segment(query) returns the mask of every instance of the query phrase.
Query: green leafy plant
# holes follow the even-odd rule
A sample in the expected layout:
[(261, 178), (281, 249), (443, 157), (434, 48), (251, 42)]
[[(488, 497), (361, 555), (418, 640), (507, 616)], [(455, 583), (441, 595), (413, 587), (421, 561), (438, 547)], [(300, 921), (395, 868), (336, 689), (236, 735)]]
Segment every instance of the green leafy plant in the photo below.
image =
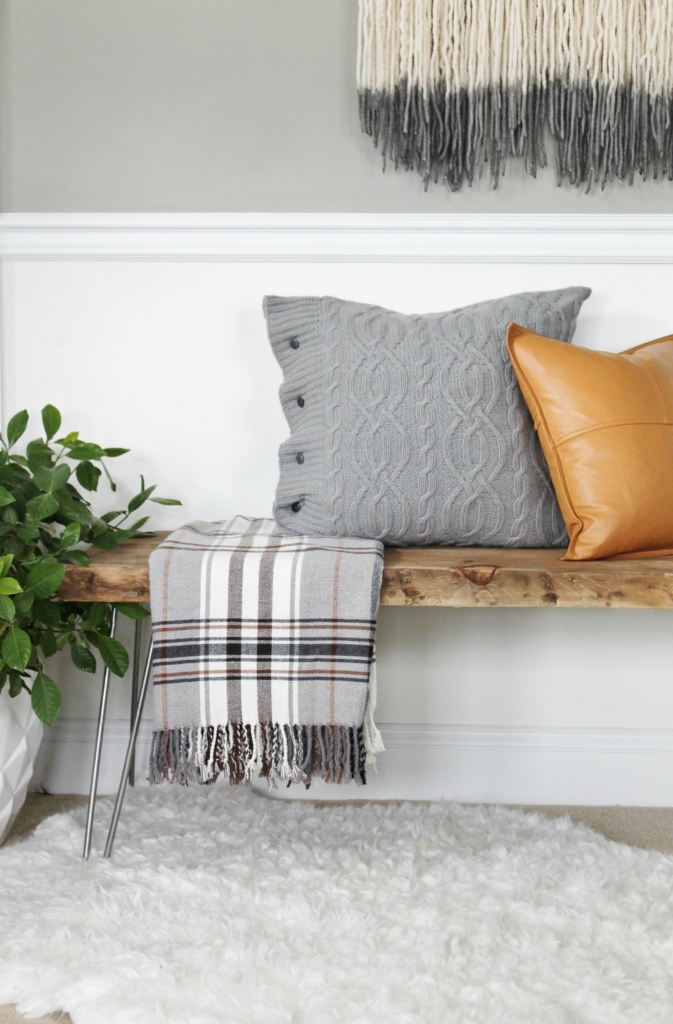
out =
[(24, 456), (12, 451), (28, 426), (28, 412), (20, 411), (8, 422), (6, 437), (0, 433), (0, 692), (6, 685), (12, 698), (27, 689), (36, 715), (50, 726), (58, 714), (62, 697), (56, 684), (44, 671), (43, 660), (68, 647), (74, 666), (85, 672), (96, 672), (96, 649), (105, 665), (117, 676), (124, 676), (130, 659), (122, 643), (110, 635), (113, 606), (130, 618), (142, 618), (150, 614), (143, 606), (131, 604), (81, 603), (62, 601), (55, 596), (69, 564), (88, 566), (87, 544), (110, 551), (120, 543), (141, 536), (149, 515), (130, 522), (132, 515), (148, 501), (177, 506), (181, 501), (153, 496), (155, 486), (146, 486), (142, 475), (140, 491), (129, 502), (126, 509), (110, 511), (98, 518), (76, 484), (84, 491), (95, 492), (104, 473), (113, 492), (117, 490), (105, 463), (126, 453), (128, 448), (106, 448), (81, 440), (76, 431), (54, 440), (61, 428), (61, 414), (50, 404), (41, 411), (45, 436), (27, 443)]

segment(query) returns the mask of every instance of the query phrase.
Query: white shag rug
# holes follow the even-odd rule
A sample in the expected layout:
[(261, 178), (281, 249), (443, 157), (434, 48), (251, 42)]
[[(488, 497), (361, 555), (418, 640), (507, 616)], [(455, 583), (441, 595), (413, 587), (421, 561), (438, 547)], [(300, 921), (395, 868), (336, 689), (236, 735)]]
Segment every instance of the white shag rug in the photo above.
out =
[[(95, 852), (88, 864), (81, 860), (83, 809), (46, 820), (26, 842), (0, 851), (0, 1003), (16, 1002), (21, 1012), (34, 1015), (67, 1009), (76, 1024), (492, 1024), (654, 1024), (673, 1021), (673, 857), (616, 844), (570, 822), (501, 809), (419, 804), (318, 805), (269, 799), (220, 784), (207, 789), (162, 788), (129, 792), (112, 861)], [(100, 801), (95, 848), (100, 851), (111, 802)]]

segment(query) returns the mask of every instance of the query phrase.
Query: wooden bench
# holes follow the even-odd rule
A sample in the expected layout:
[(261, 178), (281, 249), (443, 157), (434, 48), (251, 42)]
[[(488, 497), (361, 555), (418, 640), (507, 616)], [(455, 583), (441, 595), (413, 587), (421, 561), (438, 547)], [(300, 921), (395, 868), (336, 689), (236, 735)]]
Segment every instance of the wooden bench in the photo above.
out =
[[(380, 602), (385, 606), (486, 608), (493, 607), (638, 608), (673, 609), (673, 557), (576, 562), (564, 562), (562, 550), (462, 548), (386, 548)], [(144, 603), (149, 601), (149, 555), (167, 534), (158, 534), (121, 545), (113, 551), (89, 550), (90, 567), (68, 566), (58, 595), (66, 601)], [(140, 689), (138, 683), (141, 622), (137, 623), (134, 649), (131, 735), (104, 854), (110, 857), (127, 782), (133, 779), (135, 745), (151, 669), (152, 644), (148, 650)], [(106, 668), (103, 681), (84, 843), (84, 856), (89, 857), (110, 674)]]
[[(478, 607), (572, 607), (673, 608), (673, 556), (648, 559), (620, 559), (586, 562), (563, 562), (563, 550), (463, 548), (386, 548), (380, 604), (393, 606)], [(90, 567), (68, 566), (58, 595), (67, 601), (149, 602), (149, 555), (167, 534), (159, 534), (124, 544), (112, 551), (89, 550)]]

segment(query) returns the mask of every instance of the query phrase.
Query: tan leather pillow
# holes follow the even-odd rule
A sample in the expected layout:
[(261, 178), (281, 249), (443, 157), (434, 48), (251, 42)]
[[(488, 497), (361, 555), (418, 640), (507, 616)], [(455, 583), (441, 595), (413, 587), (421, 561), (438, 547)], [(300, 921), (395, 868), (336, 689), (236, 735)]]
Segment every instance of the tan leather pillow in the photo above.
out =
[(567, 560), (598, 559), (632, 552), (645, 556), (673, 551), (673, 334), (615, 355), (567, 345), (511, 323), (506, 340), (516, 375), (535, 423), (570, 538)]

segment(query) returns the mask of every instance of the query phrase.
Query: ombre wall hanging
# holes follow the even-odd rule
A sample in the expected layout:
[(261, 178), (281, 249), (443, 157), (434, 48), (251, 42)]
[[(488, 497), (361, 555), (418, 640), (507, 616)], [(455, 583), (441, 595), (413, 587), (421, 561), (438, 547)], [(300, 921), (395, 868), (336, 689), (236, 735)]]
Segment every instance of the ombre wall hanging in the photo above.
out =
[(444, 179), (453, 191), (488, 172), (495, 188), (510, 156), (520, 158), (531, 176), (547, 164), (546, 141), (554, 148), (557, 180), (588, 188), (614, 180), (633, 183), (635, 175), (673, 178), (673, 0), (360, 0), (358, 54), (358, 90), (362, 130), (371, 136), (387, 161), (419, 172), (425, 184)]

